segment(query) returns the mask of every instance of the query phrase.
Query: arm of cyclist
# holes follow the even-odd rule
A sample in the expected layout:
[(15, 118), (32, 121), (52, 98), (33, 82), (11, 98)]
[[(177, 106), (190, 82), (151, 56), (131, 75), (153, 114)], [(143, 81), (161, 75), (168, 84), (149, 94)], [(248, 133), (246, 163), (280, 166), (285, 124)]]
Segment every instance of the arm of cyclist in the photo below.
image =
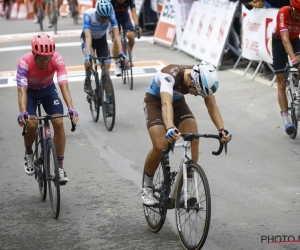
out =
[(86, 67), (91, 67), (91, 61), (90, 63), (91, 53), (92, 40), (91, 29), (91, 19), (89, 15), (85, 13), (84, 14), (83, 21), (84, 19), (83, 29), (85, 36), (85, 40), (86, 48), (84, 52), (85, 56), (86, 55), (84, 64), (85, 64)]
[(216, 127), (222, 137), (222, 142), (229, 142), (232, 136), (233, 135), (229, 132), (228, 134), (226, 134), (226, 130), (224, 130), (224, 125), (222, 119), (222, 117), (216, 102), (215, 97), (216, 96), (212, 95), (204, 98), (205, 103), (209, 114), (212, 121)]
[(289, 32), (286, 30), (280, 32), (282, 40), (282, 42), (285, 48), (286, 52), (290, 58), (292, 62), (293, 66), (298, 67), (298, 69), (300, 69), (299, 62), (299, 60), (294, 53), (293, 48), (290, 41), (289, 36)]
[(141, 34), (142, 32), (142, 30), (139, 26), (139, 20), (138, 16), (136, 12), (136, 8), (134, 7), (135, 8), (131, 8), (132, 17), (134, 21), (135, 25), (135, 30)]
[(123, 53), (122, 48), (121, 40), (119, 32), (119, 30), (118, 26), (113, 26), (112, 29), (113, 36), (116, 41), (117, 47), (119, 52), (119, 56), (121, 60), (125, 60), (126, 59), (126, 55)]
[(176, 140), (180, 138), (181, 134), (174, 124), (174, 117), (173, 104), (172, 106), (173, 100), (173, 87), (175, 83), (175, 79), (172, 76), (164, 74), (159, 74), (158, 77), (161, 83), (160, 91), (162, 108), (162, 117), (167, 131), (166, 134), (166, 138), (171, 144), (173, 140)]
[(54, 58), (56, 63), (57, 79), (58, 84), (60, 88), (62, 95), (66, 104), (68, 108), (68, 115), (70, 119), (70, 113), (74, 114), (73, 115), (72, 121), (75, 125), (78, 121), (78, 114), (74, 108), (73, 109), (73, 105), (71, 95), (68, 86), (68, 77), (65, 66), (64, 60), (62, 56), (58, 54), (56, 54), (58, 55)]
[(20, 59), (18, 63), (17, 70), (17, 78), (18, 96), (18, 100), (20, 115), (19, 115), (17, 120), (20, 126), (24, 126), (26, 122), (25, 123), (24, 115), (26, 115), (29, 117), (27, 110), (26, 112), (27, 101), (27, 97), (28, 77), (27, 79), (28, 71), (28, 66), (26, 62), (22, 59)]

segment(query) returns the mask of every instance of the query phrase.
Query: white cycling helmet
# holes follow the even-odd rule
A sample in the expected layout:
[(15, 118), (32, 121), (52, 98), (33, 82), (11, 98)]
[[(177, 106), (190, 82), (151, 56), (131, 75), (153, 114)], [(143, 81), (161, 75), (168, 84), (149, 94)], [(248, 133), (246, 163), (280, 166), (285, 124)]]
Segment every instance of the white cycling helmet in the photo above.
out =
[(217, 72), (214, 66), (208, 62), (204, 61), (201, 62), (201, 63), (194, 66), (191, 72), (191, 76), (193, 81), (194, 81), (198, 93), (204, 97), (212, 95), (216, 92), (219, 86)]

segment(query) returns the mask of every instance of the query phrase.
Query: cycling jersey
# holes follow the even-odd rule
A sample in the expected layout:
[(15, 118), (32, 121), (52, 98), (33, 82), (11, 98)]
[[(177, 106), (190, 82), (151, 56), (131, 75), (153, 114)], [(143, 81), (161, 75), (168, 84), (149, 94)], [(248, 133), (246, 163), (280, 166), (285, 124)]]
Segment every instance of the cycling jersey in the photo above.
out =
[(96, 9), (92, 8), (90, 8), (84, 12), (84, 16), (83, 19), (84, 21), (82, 33), (84, 33), (85, 30), (91, 30), (91, 35), (93, 39), (99, 39), (105, 35), (107, 30), (109, 26), (109, 21), (110, 23), (112, 28), (118, 26), (118, 23), (116, 19), (114, 11), (112, 14), (109, 18), (109, 19), (110, 20), (103, 24), (100, 23), (98, 19), (98, 14), (96, 13)]
[(275, 29), (273, 33), (278, 37), (280, 38), (281, 37), (280, 32), (283, 31), (289, 31), (289, 37), (290, 39), (294, 39), (298, 37), (300, 34), (300, 20), (298, 20), (295, 22), (293, 22), (291, 15), (291, 8), (290, 6), (287, 6), (280, 8), (277, 15), (277, 20)]
[(131, 9), (135, 8), (135, 0), (126, 0), (122, 3), (119, 3), (118, 0), (111, 0), (111, 4), (113, 5), (114, 10), (116, 14), (117, 15), (122, 12), (128, 12), (129, 7)]
[(177, 100), (183, 97), (183, 95), (188, 94), (189, 92), (187, 87), (184, 83), (184, 70), (187, 69), (192, 69), (193, 65), (188, 66), (178, 65), (171, 64), (161, 69), (153, 78), (147, 90), (147, 92), (160, 98), (160, 93), (162, 92), (166, 92), (173, 96), (173, 101)]
[(66, 70), (64, 61), (62, 57), (58, 52), (54, 54), (46, 69), (42, 70), (38, 68), (34, 59), (32, 52), (30, 52), (21, 57), (18, 62), (17, 71), (17, 86), (20, 87), (35, 89), (42, 89), (54, 84), (53, 79), (55, 72), (57, 72), (57, 80), (59, 85), (66, 84), (68, 83), (68, 78)]

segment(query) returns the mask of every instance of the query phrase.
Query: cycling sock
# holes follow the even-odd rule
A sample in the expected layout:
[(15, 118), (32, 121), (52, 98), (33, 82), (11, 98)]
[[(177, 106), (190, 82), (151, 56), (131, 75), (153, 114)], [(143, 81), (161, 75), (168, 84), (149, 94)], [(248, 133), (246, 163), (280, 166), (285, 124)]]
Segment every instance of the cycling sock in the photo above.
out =
[(288, 115), (288, 111), (287, 110), (285, 111), (281, 111), (281, 115), (283, 118), (285, 124), (290, 123), (290, 121)]
[(145, 173), (144, 178), (144, 187), (152, 187), (153, 185), (153, 176), (150, 176)]
[(106, 98), (107, 102), (110, 102), (111, 100), (111, 94), (106, 94)]
[(34, 153), (33, 152), (32, 147), (25, 147), (26, 151), (25, 149), (25, 154), (26, 154), (30, 155)]
[(63, 169), (63, 163), (64, 157), (57, 157), (58, 163), (59, 168)]

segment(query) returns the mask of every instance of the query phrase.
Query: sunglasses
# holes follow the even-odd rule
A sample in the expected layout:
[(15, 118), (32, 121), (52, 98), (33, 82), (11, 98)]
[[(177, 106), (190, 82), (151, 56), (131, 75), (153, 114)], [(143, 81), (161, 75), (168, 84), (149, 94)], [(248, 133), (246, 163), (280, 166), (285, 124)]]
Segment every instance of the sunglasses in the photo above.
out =
[(38, 56), (37, 59), (40, 63), (41, 62), (48, 61), (48, 62), (54, 57), (52, 56)]
[(300, 9), (297, 9), (293, 7), (290, 8), (293, 10), (293, 13), (294, 11), (297, 16), (300, 15)]

